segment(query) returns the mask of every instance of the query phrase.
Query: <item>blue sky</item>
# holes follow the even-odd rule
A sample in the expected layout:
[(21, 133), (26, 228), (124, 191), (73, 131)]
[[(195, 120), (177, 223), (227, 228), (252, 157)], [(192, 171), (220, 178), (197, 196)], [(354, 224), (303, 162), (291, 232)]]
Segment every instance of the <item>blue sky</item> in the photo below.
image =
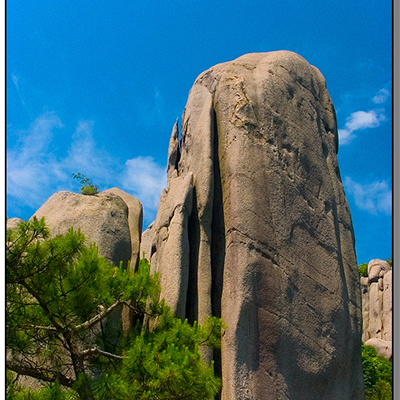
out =
[(392, 2), (387, 0), (315, 1), (283, 0), (279, 2), (257, 1), (159, 0), (81, 1), (6, 0), (6, 54), (7, 216), (29, 218), (51, 194), (59, 190), (79, 191), (79, 182), (72, 180), (72, 174), (79, 172), (91, 178), (102, 190), (116, 186), (139, 198), (144, 206), (145, 226), (154, 219), (160, 191), (166, 182), (166, 162), (169, 137), (176, 118), (181, 117), (191, 85), (200, 73), (215, 64), (234, 59), (245, 53), (290, 50), (298, 53), (323, 72), (336, 110), (340, 137), (339, 164), (354, 224), (358, 262), (367, 262), (373, 258), (392, 257)]

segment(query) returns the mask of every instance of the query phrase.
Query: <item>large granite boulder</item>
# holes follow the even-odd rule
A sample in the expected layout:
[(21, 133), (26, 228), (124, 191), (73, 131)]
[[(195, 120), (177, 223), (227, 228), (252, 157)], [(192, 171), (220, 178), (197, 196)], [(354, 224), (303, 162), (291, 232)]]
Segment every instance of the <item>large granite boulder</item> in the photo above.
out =
[(362, 339), (367, 345), (371, 345), (375, 347), (378, 353), (392, 360), (392, 269), (388, 262), (380, 259), (373, 259), (368, 264), (368, 277), (361, 277), (362, 295), (362, 308), (363, 324)]
[(227, 327), (222, 339), (221, 352), (203, 354), (206, 359), (214, 358), (216, 371), (223, 376), (222, 400), (320, 399), (355, 400), (363, 398), (363, 381), (361, 361), (361, 300), (352, 224), (337, 163), (338, 139), (335, 112), (321, 72), (292, 51), (277, 52), (245, 55), (231, 62), (216, 65), (200, 75), (191, 89), (182, 120), (182, 133), (180, 141), (176, 125), (171, 136), (168, 169), (168, 187), (161, 195), (157, 218), (146, 233), (143, 248), (154, 269), (160, 273), (163, 296), (180, 317), (203, 322), (208, 315), (221, 316)]
[[(38, 218), (44, 217), (52, 235), (65, 234), (70, 227), (79, 228), (85, 235), (89, 242), (95, 242), (99, 250), (99, 254), (105, 258), (114, 265), (118, 265), (121, 261), (126, 268), (129, 263), (132, 274), (139, 262), (139, 251), (142, 229), (142, 206), (139, 200), (117, 188), (112, 188), (95, 195), (85, 195), (64, 191), (58, 192), (51, 196), (34, 214)], [(121, 318), (123, 334), (128, 335), (134, 321), (133, 313), (128, 307), (124, 306), (121, 312), (114, 312), (107, 320), (106, 328), (108, 340), (116, 345), (120, 341), (119, 322)]]
[(114, 265), (118, 265), (122, 261), (126, 267), (128, 261), (131, 260), (132, 269), (136, 265), (138, 258), (142, 219), (142, 206), (138, 200), (117, 188), (113, 188), (95, 195), (85, 195), (64, 191), (58, 192), (51, 196), (34, 214), (38, 218), (44, 217), (52, 235), (65, 234), (70, 227), (79, 228), (85, 235), (89, 242), (95, 242), (99, 249), (99, 254), (103, 256)]

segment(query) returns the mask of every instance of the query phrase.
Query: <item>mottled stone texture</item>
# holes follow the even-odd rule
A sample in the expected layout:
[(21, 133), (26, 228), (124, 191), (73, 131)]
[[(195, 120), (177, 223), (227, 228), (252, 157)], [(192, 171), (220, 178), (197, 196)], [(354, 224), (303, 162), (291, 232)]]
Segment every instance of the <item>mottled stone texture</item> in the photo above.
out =
[[(99, 254), (105, 258), (114, 265), (118, 265), (121, 261), (126, 268), (130, 261), (130, 272), (133, 272), (138, 263), (142, 226), (142, 206), (139, 200), (117, 188), (112, 188), (95, 195), (85, 195), (64, 191), (58, 192), (51, 196), (34, 214), (39, 219), (44, 217), (52, 235), (65, 234), (70, 227), (79, 228), (85, 235), (88, 242), (95, 242), (99, 250)], [(134, 320), (133, 312), (125, 305), (121, 312), (115, 312), (107, 319), (108, 339), (113, 343), (117, 343), (119, 339), (119, 322), (121, 318), (123, 333), (128, 334)]]
[(8, 218), (6, 224), (7, 229), (13, 229), (17, 228), (20, 223), (24, 221), (23, 220), (19, 218), (15, 217), (11, 217), (13, 218)]
[(157, 218), (145, 236), (144, 248), (153, 268), (160, 273), (164, 298), (180, 316), (203, 322), (209, 314), (221, 316), (227, 327), (223, 337), (221, 352), (204, 355), (209, 359), (214, 358), (216, 370), (223, 379), (222, 400), (324, 399), (353, 400), (364, 398), (360, 349), (361, 341), (361, 300), (352, 224), (337, 161), (338, 140), (335, 112), (321, 72), (298, 55), (287, 51), (269, 53), (251, 54), (211, 68), (199, 76), (191, 89), (182, 120), (182, 134), (179, 142), (176, 125), (171, 137), (168, 170), (168, 188), (161, 195)]
[(38, 218), (45, 217), (46, 223), (49, 227), (51, 234), (65, 234), (70, 227), (79, 228), (85, 235), (89, 242), (95, 242), (99, 249), (99, 254), (103, 256), (110, 262), (117, 266), (121, 261), (126, 265), (128, 260), (132, 260), (132, 267), (136, 266), (138, 255), (142, 224), (142, 206), (138, 200), (117, 188), (113, 188), (96, 195), (85, 195), (64, 191), (57, 192), (48, 199), (34, 214)]
[(392, 359), (392, 269), (386, 261), (375, 259), (369, 262), (368, 267), (368, 277), (361, 278), (362, 292), (362, 308), (363, 326), (362, 339), (367, 345), (371, 345), (375, 347), (379, 354), (384, 356), (389, 359)]

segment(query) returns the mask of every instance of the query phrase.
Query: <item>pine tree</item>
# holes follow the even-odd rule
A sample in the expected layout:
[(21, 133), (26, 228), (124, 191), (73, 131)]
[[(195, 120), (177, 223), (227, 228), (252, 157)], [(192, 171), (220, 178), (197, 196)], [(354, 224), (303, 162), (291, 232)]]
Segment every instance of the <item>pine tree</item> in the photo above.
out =
[[(83, 400), (118, 399), (211, 399), (220, 389), (220, 381), (214, 374), (212, 365), (208, 367), (203, 362), (199, 351), (202, 346), (218, 347), (221, 331), (221, 320), (211, 317), (204, 327), (177, 319), (162, 301), (158, 301), (159, 291), (157, 276), (150, 274), (150, 266), (146, 260), (141, 260), (137, 272), (130, 277), (122, 266), (114, 267), (99, 256), (97, 247), (93, 244), (86, 246), (84, 234), (71, 228), (66, 235), (51, 237), (44, 220), (35, 219), (20, 224), (18, 228), (7, 231), (6, 258), (6, 341), (7, 355), (6, 366), (9, 371), (7, 399), (66, 398), (75, 398)], [(123, 305), (130, 308), (134, 314), (136, 322), (127, 338), (122, 336), (115, 317)], [(15, 374), (29, 376), (46, 384), (38, 391), (28, 390), (20, 387), (14, 378)]]

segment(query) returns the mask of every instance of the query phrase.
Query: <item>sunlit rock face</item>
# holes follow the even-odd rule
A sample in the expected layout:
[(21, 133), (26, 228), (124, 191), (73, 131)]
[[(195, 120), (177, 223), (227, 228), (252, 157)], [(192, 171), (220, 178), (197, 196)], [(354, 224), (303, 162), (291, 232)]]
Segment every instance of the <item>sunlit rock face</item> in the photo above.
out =
[(226, 326), (221, 352), (205, 353), (205, 358), (214, 359), (216, 371), (222, 375), (224, 400), (323, 399), (351, 400), (363, 398), (363, 382), (361, 362), (361, 299), (351, 217), (343, 189), (337, 159), (338, 142), (335, 112), (320, 71), (294, 52), (280, 51), (245, 55), (233, 61), (214, 66), (200, 75), (191, 89), (182, 120), (181, 138), (175, 124), (169, 146), (168, 187), (162, 194), (156, 219), (144, 236), (143, 248), (154, 269), (160, 273), (162, 295), (179, 317), (203, 322), (208, 315), (221, 316)]
[(388, 262), (380, 259), (372, 259), (368, 265), (368, 277), (361, 277), (362, 293), (362, 308), (363, 324), (362, 339), (366, 345), (373, 345), (379, 354), (391, 360), (392, 358), (392, 269)]
[(44, 217), (52, 235), (61, 234), (66, 234), (70, 227), (79, 228), (86, 236), (88, 243), (95, 242), (99, 248), (99, 253), (116, 266), (122, 261), (126, 265), (129, 260), (133, 266), (137, 263), (142, 225), (142, 205), (137, 199), (117, 188), (112, 188), (95, 195), (85, 195), (64, 191), (57, 192), (48, 199), (34, 214), (38, 219)]
[[(44, 217), (52, 235), (66, 234), (69, 228), (80, 229), (87, 239), (87, 243), (95, 242), (99, 250), (99, 254), (115, 266), (122, 262), (125, 267), (129, 267), (132, 274), (137, 264), (139, 257), (139, 251), (142, 229), (142, 206), (139, 200), (117, 188), (112, 188), (95, 195), (86, 195), (63, 191), (58, 192), (51, 196), (34, 214), (39, 219)], [(132, 313), (125, 305), (121, 312), (114, 312), (107, 320), (108, 338), (111, 343), (118, 343), (120, 339), (119, 325), (121, 318), (123, 332), (127, 334), (131, 328), (134, 318)]]

